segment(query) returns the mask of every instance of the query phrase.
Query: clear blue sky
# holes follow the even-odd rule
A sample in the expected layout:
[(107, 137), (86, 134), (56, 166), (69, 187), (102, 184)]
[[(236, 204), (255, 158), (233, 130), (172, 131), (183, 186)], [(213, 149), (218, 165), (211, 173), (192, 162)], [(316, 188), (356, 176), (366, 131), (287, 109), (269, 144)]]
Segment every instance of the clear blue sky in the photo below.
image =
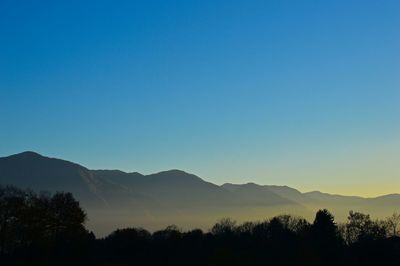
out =
[(319, 190), (347, 194), (374, 195), (400, 191), (400, 1), (139, 1), (20, 1), (2, 0), (0, 6), (0, 157), (30, 149), (46, 155), (75, 161), (91, 168), (111, 168), (148, 173), (174, 168), (186, 170), (218, 184), (228, 181), (239, 183), (251, 181), (263, 184), (285, 184), (304, 190)]

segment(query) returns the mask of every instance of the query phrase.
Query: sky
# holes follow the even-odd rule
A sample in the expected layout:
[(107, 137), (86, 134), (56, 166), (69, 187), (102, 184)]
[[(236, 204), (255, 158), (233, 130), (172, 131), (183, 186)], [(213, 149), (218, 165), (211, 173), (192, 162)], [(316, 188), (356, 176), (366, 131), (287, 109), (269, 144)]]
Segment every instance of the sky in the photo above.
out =
[(288, 185), (303, 191), (319, 190), (336, 194), (371, 196), (400, 192), (400, 5), (398, 1), (169, 1), (25, 1), (1, 0), (0, 8), (0, 157), (29, 150), (79, 163), (91, 169), (117, 169), (150, 173), (171, 169), (182, 169), (217, 184), (228, 182)]

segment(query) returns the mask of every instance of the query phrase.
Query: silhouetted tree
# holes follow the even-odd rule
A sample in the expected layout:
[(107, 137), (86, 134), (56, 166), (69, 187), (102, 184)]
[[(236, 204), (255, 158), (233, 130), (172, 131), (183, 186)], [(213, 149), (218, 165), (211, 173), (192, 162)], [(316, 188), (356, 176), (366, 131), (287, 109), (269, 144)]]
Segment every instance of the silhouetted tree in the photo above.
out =
[(236, 222), (228, 218), (224, 218), (220, 220), (211, 228), (210, 232), (215, 235), (220, 236), (224, 236), (233, 234), (235, 230)]
[[(152, 233), (140, 228), (129, 228), (116, 230), (103, 239), (96, 239), (93, 233), (87, 231), (84, 226), (86, 215), (77, 202), (70, 193), (42, 194), (38, 195), (28, 190), (21, 190), (14, 187), (0, 187), (0, 265), (37, 266), (65, 265), (124, 266), (128, 265), (167, 266), (242, 265), (254, 266), (265, 265), (351, 265), (400, 265), (400, 237), (392, 236), (397, 233), (397, 214), (385, 221), (374, 221), (366, 214), (350, 211), (347, 222), (339, 227), (335, 222), (332, 214), (325, 209), (318, 211), (312, 224), (299, 217), (288, 215), (280, 215), (261, 222), (247, 222), (239, 224), (228, 218), (220, 220), (206, 233), (199, 229), (184, 232), (176, 226), (170, 226)], [(387, 237), (388, 227), (391, 236)], [(345, 240), (339, 235), (340, 230)]]
[(345, 228), (345, 237), (346, 241), (350, 244), (359, 241), (373, 240), (385, 238), (386, 232), (385, 224), (378, 221), (372, 221), (369, 215), (358, 212), (349, 211), (348, 221)]
[(6, 264), (12, 265), (16, 264), (21, 265), (41, 265), (45, 262), (61, 265), (68, 264), (83, 256), (86, 251), (83, 247), (86, 245), (91, 238), (84, 226), (86, 215), (77, 202), (70, 193), (56, 193), (54, 196), (43, 194), (39, 196), (31, 191), (18, 189), (14, 187), (0, 187), (0, 256)]
[(285, 214), (287, 215), (281, 215), (274, 217), (279, 220), (284, 228), (293, 232), (299, 233), (300, 234), (307, 233), (309, 230), (311, 225), (308, 221), (300, 217), (289, 215)]
[(143, 264), (148, 261), (148, 253), (151, 249), (150, 245), (151, 241), (151, 234), (147, 230), (139, 228), (127, 228), (114, 231), (101, 242), (102, 248), (105, 252), (104, 259), (108, 262), (113, 265), (123, 265), (125, 261), (133, 261)]
[(25, 244), (21, 243), (24, 237), (22, 234), (25, 228), (24, 218), (28, 218), (28, 215), (26, 215), (28, 203), (30, 196), (30, 192), (21, 190), (11, 186), (5, 187), (0, 187), (0, 255), (3, 256), (12, 252), (18, 247), (18, 243)]
[(400, 214), (395, 212), (391, 215), (391, 216), (387, 218), (387, 224), (391, 231), (390, 234), (393, 236), (397, 236), (399, 235), (398, 228), (400, 225)]
[(313, 224), (311, 229), (313, 245), (317, 251), (319, 264), (330, 265), (337, 265), (341, 258), (339, 257), (340, 253), (339, 249), (342, 241), (339, 233), (338, 228), (334, 220), (334, 217), (328, 210), (325, 209), (317, 211)]
[(313, 232), (316, 239), (320, 240), (320, 244), (330, 244), (334, 242), (338, 239), (338, 235), (337, 226), (334, 220), (334, 217), (328, 210), (324, 209), (323, 210), (319, 210), (316, 214), (312, 227)]

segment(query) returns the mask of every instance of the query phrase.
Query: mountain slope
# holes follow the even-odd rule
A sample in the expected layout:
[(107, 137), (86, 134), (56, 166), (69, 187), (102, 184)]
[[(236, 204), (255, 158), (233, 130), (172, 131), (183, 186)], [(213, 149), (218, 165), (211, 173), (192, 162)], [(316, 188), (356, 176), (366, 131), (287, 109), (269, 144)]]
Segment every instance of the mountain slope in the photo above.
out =
[(23, 188), (28, 188), (37, 191), (48, 191), (52, 192), (61, 191), (71, 192), (86, 207), (92, 207), (101, 208), (123, 203), (133, 206), (138, 205), (138, 199), (140, 196), (125, 188), (118, 183), (114, 183), (97, 175), (92, 171), (78, 164), (59, 159), (46, 157), (33, 152), (25, 152), (7, 157), (0, 158), (0, 184), (5, 185), (14, 185)]
[(295, 202), (285, 199), (266, 189), (260, 194), (248, 193), (251, 186), (242, 187), (233, 193), (214, 184), (205, 181), (195, 175), (178, 170), (170, 170), (148, 175), (143, 175), (139, 173), (127, 173), (117, 170), (90, 170), (78, 164), (58, 159), (46, 157), (33, 152), (24, 152), (12, 156), (0, 158), (0, 184), (10, 184), (35, 190), (66, 191), (74, 193), (77, 198), (86, 202), (100, 200), (108, 204), (114, 202), (118, 205), (132, 204), (132, 198), (145, 205), (152, 201), (152, 207), (155, 201), (165, 208), (194, 207), (249, 206), (258, 205), (295, 204)]
[(93, 176), (89, 170), (77, 164), (58, 159), (45, 157), (33, 152), (25, 152), (7, 157), (0, 158), (0, 183), (14, 185), (25, 188), (29, 188), (35, 190), (64, 191), (68, 191), (85, 198), (91, 198), (96, 197), (96, 189), (98, 180), (94, 179)]
[(281, 205), (297, 205), (298, 203), (288, 198), (282, 196), (272, 191), (266, 186), (261, 186), (254, 183), (249, 183), (241, 185), (234, 184), (228, 183), (224, 183), (221, 187), (236, 194), (242, 197), (252, 201), (253, 204)]
[(318, 208), (328, 208), (340, 219), (345, 219), (349, 210), (363, 211), (378, 216), (386, 216), (400, 207), (400, 195), (395, 194), (372, 198), (353, 197), (327, 194), (318, 191), (303, 193), (295, 189), (285, 186), (260, 185), (252, 183), (242, 184), (226, 184), (219, 186), (206, 181), (195, 175), (178, 170), (170, 170), (148, 175), (137, 173), (127, 173), (117, 170), (90, 170), (78, 164), (59, 159), (46, 157), (33, 152), (24, 152), (19, 154), (0, 158), (0, 185), (13, 185), (23, 188), (28, 188), (38, 191), (47, 190), (52, 192), (61, 191), (72, 192), (89, 214), (89, 225), (97, 232), (108, 233), (117, 227), (136, 226), (142, 226), (151, 229), (157, 229), (173, 223), (181, 226), (206, 228), (220, 218), (229, 217), (240, 220), (257, 220), (283, 213), (289, 213), (304, 216), (310, 220)]
[[(319, 209), (326, 208), (333, 212), (337, 220), (342, 221), (346, 220), (350, 210), (358, 211), (370, 214), (375, 217), (379, 217), (383, 218), (389, 216), (391, 213), (400, 211), (400, 194), (393, 194), (372, 198), (365, 198), (357, 196), (346, 196), (330, 194), (317, 191), (302, 193), (295, 189), (286, 186), (258, 185), (253, 183), (241, 184), (231, 184), (227, 183), (220, 186), (225, 189), (234, 192), (239, 192), (244, 197), (250, 198), (259, 197), (266, 198), (271, 197), (271, 192), (280, 197), (296, 203), (300, 206), (305, 207), (302, 211), (305, 213), (301, 214), (311, 220), (312, 216), (307, 216), (306, 210), (313, 214)], [(270, 193), (266, 195), (263, 195), (266, 191)]]

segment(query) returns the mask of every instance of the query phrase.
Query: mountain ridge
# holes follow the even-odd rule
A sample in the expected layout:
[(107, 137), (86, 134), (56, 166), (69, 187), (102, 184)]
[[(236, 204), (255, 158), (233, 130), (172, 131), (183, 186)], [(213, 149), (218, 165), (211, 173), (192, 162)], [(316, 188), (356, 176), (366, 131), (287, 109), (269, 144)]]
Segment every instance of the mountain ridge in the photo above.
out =
[[(214, 184), (210, 181), (206, 181), (206, 180), (194, 174), (188, 172), (184, 170), (177, 169), (171, 168), (173, 169), (164, 170), (148, 174), (143, 174), (139, 172), (134, 171), (134, 172), (125, 171), (117, 169), (108, 169), (104, 168), (98, 169), (91, 169), (84, 166), (78, 163), (54, 157), (45, 156), (37, 152), (28, 150), (19, 153), (6, 156), (0, 157), (2, 159), (25, 156), (52, 159), (62, 161), (79, 166), (91, 171), (98, 172), (104, 171), (105, 172), (117, 172), (123, 174), (145, 176), (143, 177), (149, 176), (166, 173), (181, 173), (189, 175), (200, 179), (206, 182)], [(258, 186), (272, 188), (270, 187), (284, 188), (294, 190), (302, 194), (311, 194), (315, 193), (332, 196), (349, 197), (354, 197), (366, 199), (373, 199), (392, 195), (396, 196), (400, 196), (400, 193), (392, 193), (369, 197), (356, 195), (345, 195), (334, 193), (330, 193), (324, 192), (317, 190), (302, 192), (292, 187), (285, 185), (272, 185), (258, 184), (253, 182), (241, 183), (233, 183), (228, 182), (219, 186), (223, 187), (226, 185), (245, 185), (254, 184)]]
[(32, 151), (27, 151), (21, 153), (0, 158), (0, 185), (13, 185), (23, 188), (30, 188), (37, 191), (46, 190), (51, 192), (64, 191), (72, 192), (88, 212), (93, 227), (103, 232), (110, 232), (110, 225), (121, 226), (139, 225), (149, 228), (158, 228), (172, 223), (205, 228), (217, 219), (228, 216), (240, 220), (247, 220), (262, 219), (275, 214), (290, 213), (311, 218), (312, 213), (318, 208), (329, 208), (340, 218), (345, 218), (349, 209), (364, 211), (377, 215), (387, 215), (400, 205), (400, 194), (391, 194), (370, 198), (337, 195), (314, 191), (304, 193), (288, 186), (266, 185), (261, 185), (251, 182), (244, 184), (238, 184), (226, 183), (220, 186), (205, 180), (198, 176), (178, 169), (172, 169), (146, 175), (136, 172), (126, 172), (119, 170), (110, 170), (104, 169), (92, 170), (76, 163), (56, 158), (47, 157)]

